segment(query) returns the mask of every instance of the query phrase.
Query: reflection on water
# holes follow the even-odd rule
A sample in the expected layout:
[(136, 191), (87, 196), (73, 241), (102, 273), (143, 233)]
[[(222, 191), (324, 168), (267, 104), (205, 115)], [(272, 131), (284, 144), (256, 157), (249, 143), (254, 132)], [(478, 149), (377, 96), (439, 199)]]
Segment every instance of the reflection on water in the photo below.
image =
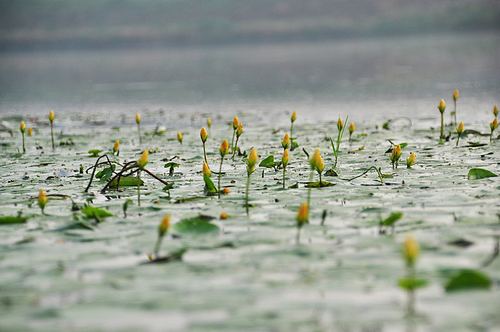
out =
[(4, 53), (0, 55), (0, 100), (4, 105), (8, 102), (64, 102), (84, 104), (93, 103), (178, 103), (229, 102), (255, 100), (279, 101), (368, 99), (399, 95), (420, 96), (439, 96), (457, 88), (472, 94), (498, 92), (500, 85), (497, 74), (500, 70), (500, 36), (493, 34), (474, 35), (449, 35), (347, 40), (307, 43), (266, 44), (158, 49), (33, 52), (29, 53)]

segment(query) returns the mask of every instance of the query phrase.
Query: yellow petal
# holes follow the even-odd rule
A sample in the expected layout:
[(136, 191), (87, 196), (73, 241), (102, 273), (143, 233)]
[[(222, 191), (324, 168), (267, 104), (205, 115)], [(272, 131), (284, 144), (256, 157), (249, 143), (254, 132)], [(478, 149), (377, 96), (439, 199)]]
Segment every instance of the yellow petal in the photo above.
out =
[(257, 164), (258, 160), (258, 154), (256, 149), (252, 148), (252, 149), (249, 156), (248, 161), (248, 165), (251, 167), (255, 166)]
[(205, 143), (207, 139), (208, 135), (206, 130), (203, 126), (200, 132), (200, 137), (203, 143)]
[(138, 125), (141, 121), (141, 119), (139, 113), (137, 113), (136, 116), (136, 122)]
[(299, 227), (301, 226), (308, 221), (309, 213), (309, 208), (307, 203), (302, 203), (299, 208), (298, 214), (297, 216), (297, 220)]
[(148, 158), (149, 152), (148, 150), (144, 150), (141, 157), (138, 162), (140, 168), (143, 169), (148, 162)]
[(409, 236), (406, 239), (403, 246), (403, 254), (409, 266), (413, 266), (417, 259), (418, 259), (420, 252), (420, 247), (417, 241), (414, 237)]
[(211, 172), (207, 163), (204, 162), (203, 167), (203, 174), (207, 176), (208, 177), (210, 177), (211, 173)]
[(292, 123), (295, 122), (296, 118), (297, 118), (297, 114), (296, 111), (294, 111), (291, 117), (291, 121)]
[(49, 117), (50, 122), (53, 122), (55, 118), (53, 110), (50, 110)]

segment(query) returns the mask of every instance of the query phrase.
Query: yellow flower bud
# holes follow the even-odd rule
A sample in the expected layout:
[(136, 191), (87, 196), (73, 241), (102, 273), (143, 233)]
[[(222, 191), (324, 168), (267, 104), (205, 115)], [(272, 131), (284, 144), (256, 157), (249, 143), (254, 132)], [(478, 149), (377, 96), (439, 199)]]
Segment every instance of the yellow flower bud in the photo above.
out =
[(28, 129), (28, 136), (32, 136), (32, 133), (33, 131), (31, 127)]
[(402, 154), (400, 145), (398, 145), (394, 147), (390, 158), (393, 163), (397, 162), (400, 158)]
[(221, 146), (219, 150), (221, 156), (223, 157), (227, 154), (229, 149), (229, 145), (227, 140), (224, 140), (221, 144)]
[(493, 113), (495, 117), (497, 117), (499, 112), (498, 109), (497, 105), (495, 105), (493, 109)]
[(200, 132), (200, 137), (203, 143), (205, 143), (207, 139), (208, 135), (206, 130), (203, 126)]
[(165, 215), (160, 224), (158, 229), (159, 233), (159, 237), (163, 237), (168, 230), (170, 225), (170, 215), (168, 214), (166, 215)]
[(136, 122), (138, 125), (141, 121), (141, 119), (139, 113), (137, 113), (136, 116)]
[(320, 164), (321, 157), (320, 153), (318, 149), (316, 149), (313, 155), (310, 160), (311, 169), (316, 170), (318, 169), (319, 162)]
[(317, 166), (316, 170), (320, 175), (323, 172), (324, 168), (324, 164), (322, 159), (320, 155), (320, 157), (319, 162)]
[(288, 149), (285, 149), (283, 153), (282, 160), (283, 167), (286, 168), (289, 162), (289, 153)]
[(288, 148), (290, 144), (289, 134), (287, 133), (286, 133), (282, 142), (282, 146), (284, 149), (288, 149)]
[(258, 160), (258, 154), (256, 149), (252, 148), (251, 153), (250, 151), (249, 157), (247, 163), (250, 168), (254, 167), (257, 164)]
[(235, 116), (232, 123), (233, 130), (236, 130), (238, 126), (239, 122), (238, 118)]
[(460, 122), (459, 126), (457, 128), (457, 132), (459, 135), (463, 133), (464, 129), (464, 127), (463, 122)]
[(182, 134), (179, 132), (177, 132), (177, 137), (178, 141), (182, 144), (183, 138)]
[(408, 266), (413, 266), (418, 258), (420, 253), (420, 248), (418, 243), (416, 239), (410, 236), (411, 237), (407, 237), (404, 243), (403, 248), (403, 254)]
[(453, 94), (453, 98), (455, 102), (459, 97), (459, 93), (458, 89), (456, 89)]
[(53, 110), (50, 110), (49, 117), (49, 121), (52, 122), (53, 122), (55, 118)]
[(296, 111), (294, 111), (291, 117), (291, 121), (292, 123), (295, 122), (296, 118), (297, 118), (297, 114)]
[(341, 131), (344, 125), (342, 119), (339, 117), (337, 124), (337, 127), (339, 131)]
[(204, 162), (203, 165), (203, 174), (207, 176), (208, 177), (212, 176), (211, 175), (211, 172), (207, 163)]
[(300, 227), (305, 223), (307, 223), (309, 216), (309, 207), (307, 203), (302, 203), (299, 208), (299, 210), (297, 216), (298, 227)]
[(38, 206), (42, 209), (42, 213), (47, 202), (47, 198), (44, 190), (42, 188), (39, 193), (38, 200)]
[(355, 125), (352, 121), (351, 123), (348, 129), (349, 129), (350, 134), (352, 134), (355, 130)]
[(498, 127), (498, 121), (496, 117), (491, 124), (490, 122), (490, 126), (492, 132), (493, 131)]
[(212, 122), (210, 118), (207, 118), (207, 125), (210, 129), (211, 128)]
[(21, 121), (20, 128), (21, 133), (25, 133), (26, 128), (24, 122), (25, 121)]
[(438, 107), (439, 110), (442, 114), (445, 111), (446, 107), (446, 105), (443, 99), (441, 99)]
[(241, 121), (238, 125), (236, 133), (237, 137), (240, 137), (243, 132), (242, 125)]
[(416, 157), (415, 153), (412, 153), (407, 159), (407, 167), (410, 168), (415, 162)]
[(148, 150), (144, 150), (141, 157), (138, 161), (138, 166), (139, 164), (140, 169), (143, 169), (146, 165), (148, 162), (148, 158), (149, 152)]
[(119, 148), (119, 145), (120, 143), (118, 139), (114, 144), (113, 148), (113, 152), (117, 152)]

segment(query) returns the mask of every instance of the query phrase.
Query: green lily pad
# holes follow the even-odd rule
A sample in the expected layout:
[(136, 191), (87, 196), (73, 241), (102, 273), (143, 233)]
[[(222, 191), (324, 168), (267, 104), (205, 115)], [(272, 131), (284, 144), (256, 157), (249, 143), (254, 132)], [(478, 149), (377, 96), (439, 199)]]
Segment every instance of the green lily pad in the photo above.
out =
[(104, 169), (98, 172), (95, 176), (95, 177), (100, 179), (100, 182), (104, 182), (109, 180), (113, 175), (113, 173), (116, 167), (117, 166), (113, 165), (110, 167), (104, 168)]
[(90, 150), (89, 149), (88, 153), (93, 156), (97, 157), (102, 150), (94, 149)]
[(483, 289), (490, 289), (492, 282), (490, 278), (481, 272), (476, 270), (462, 270), (457, 274), (450, 278), (445, 287), (446, 291), (449, 292), (464, 290)]
[(318, 181), (316, 182), (311, 182), (306, 185), (307, 188), (317, 188), (328, 187), (336, 185), (336, 184), (324, 181)]
[(259, 165), (259, 167), (273, 168), (280, 164), (279, 163), (274, 161), (274, 156), (268, 156), (268, 157), (261, 161)]
[(424, 287), (429, 283), (425, 280), (412, 277), (405, 277), (400, 279), (399, 278), (398, 285), (399, 287), (405, 290), (409, 291)]
[(28, 217), (16, 216), (2, 216), (4, 217), (0, 217), (0, 225), (5, 224), (12, 224), (23, 223), (27, 221), (28, 219)]
[(403, 214), (402, 212), (397, 212), (393, 213), (387, 218), (383, 220), (381, 220), (380, 224), (384, 226), (391, 226), (400, 219), (402, 218)]
[(471, 180), (487, 178), (492, 177), (496, 177), (497, 175), (487, 170), (479, 168), (473, 168), (469, 170), (468, 175), (468, 179)]
[[(144, 183), (144, 182), (138, 178), (134, 176), (127, 176), (125, 177), (121, 177), (120, 180), (120, 186), (136, 186), (140, 183), (141, 187)], [(112, 188), (116, 188), (117, 186), (117, 179), (116, 179), (112, 181), (109, 187)]]
[(217, 225), (210, 223), (206, 218), (200, 217), (194, 217), (192, 218), (185, 219), (176, 224), (172, 225), (172, 232), (179, 234), (200, 234), (217, 233), (221, 230)]
[(114, 214), (105, 209), (101, 208), (97, 208), (89, 205), (87, 206), (81, 210), (82, 213), (89, 217), (93, 218), (97, 216), (99, 218), (103, 218), (111, 216), (114, 216)]
[(205, 183), (205, 194), (210, 196), (218, 194), (218, 191), (210, 177), (204, 174), (203, 178)]

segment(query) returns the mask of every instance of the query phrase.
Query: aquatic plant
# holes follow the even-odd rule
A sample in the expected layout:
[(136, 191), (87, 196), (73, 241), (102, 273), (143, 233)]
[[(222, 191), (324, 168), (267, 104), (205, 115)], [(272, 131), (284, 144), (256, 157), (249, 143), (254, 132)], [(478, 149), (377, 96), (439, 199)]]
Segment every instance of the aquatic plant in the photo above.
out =
[(348, 129), (349, 131), (349, 142), (351, 142), (351, 138), (353, 133), (355, 130), (355, 125), (352, 121)]
[(409, 157), (407, 159), (407, 168), (411, 168), (411, 166), (413, 166), (415, 162), (416, 156), (414, 152), (412, 153), (411, 153)]
[(211, 176), (211, 172), (207, 163), (205, 161), (203, 164), (203, 178), (205, 183), (204, 190), (206, 195), (214, 195), (218, 193), (218, 191), (213, 183), (213, 182), (210, 177)]
[[(338, 131), (338, 135), (336, 145), (336, 147), (334, 143), (332, 137), (330, 137), (330, 140), (332, 148), (334, 153), (335, 159), (334, 167), (337, 167), (339, 152), (341, 142), (345, 129), (344, 123), (340, 117), (339, 118), (337, 124)], [(345, 122), (347, 123), (348, 118), (347, 116)]]
[(285, 149), (283, 153), (282, 159), (283, 171), (283, 189), (287, 188), (286, 187), (285, 183), (286, 175), (286, 167), (288, 166), (289, 160), (289, 150), (287, 149)]
[(177, 134), (177, 139), (182, 146), (183, 138), (183, 134), (182, 136), (181, 132), (178, 131)]
[(29, 127), (28, 132), (28, 136), (30, 136), (31, 138), (33, 131), (32, 127)]
[(300, 205), (296, 219), (297, 221), (297, 232), (296, 241), (298, 245), (300, 242), (300, 231), (304, 224), (308, 223), (309, 219), (309, 203), (305, 202)]
[(158, 257), (158, 253), (160, 249), (162, 241), (165, 235), (168, 231), (170, 226), (170, 214), (166, 214), (163, 218), (158, 227), (158, 236), (154, 249), (154, 253), (156, 257)]
[(398, 145), (393, 148), (390, 158), (393, 168), (397, 168), (399, 159), (400, 159), (402, 154), (401, 149), (401, 145), (398, 144)]
[(239, 123), (238, 117), (236, 116), (235, 116), (232, 123), (233, 133), (231, 145), (231, 150), (234, 146), (234, 140)]
[(227, 154), (229, 150), (229, 146), (227, 140), (224, 140), (221, 144), (219, 151), (221, 157), (221, 161), (220, 166), (218, 177), (218, 196), (220, 199), (220, 184), (222, 171), (222, 167), (225, 155)]
[(138, 180), (137, 184), (138, 194), (138, 206), (140, 206), (140, 194), (141, 178), (140, 176), (142, 171), (148, 162), (148, 158), (149, 152), (148, 150), (144, 150), (144, 151), (141, 156), (141, 157), (137, 162), (139, 168), (137, 174)]
[(136, 119), (135, 117), (136, 121), (138, 130), (139, 140), (140, 145), (142, 145), (142, 139), (141, 135), (140, 126), (141, 119), (139, 113), (136, 113)]
[(498, 127), (498, 121), (496, 117), (494, 119), (490, 125), (491, 132), (490, 135), (490, 142), (492, 141), (493, 135), (494, 130)]
[(47, 201), (47, 197), (44, 190), (42, 188), (39, 193), (38, 200), (38, 206), (41, 208), (42, 214), (46, 214), (44, 212), (44, 209), (46, 205)]
[(207, 124), (209, 132), (209, 136), (211, 134), (211, 130), (212, 122), (211, 118), (207, 118)]
[(23, 153), (26, 153), (25, 142), (25, 134), (26, 128), (24, 122), (25, 121), (21, 121), (20, 128), (20, 130), (22, 134), (22, 141)]
[(497, 105), (495, 105), (493, 109), (493, 113), (495, 117), (496, 119), (497, 117), (499, 112), (498, 109)]
[(113, 147), (113, 155), (115, 155), (115, 153), (118, 157), (119, 153), (119, 147), (120, 143), (118, 139), (114, 144)]
[(287, 150), (290, 146), (290, 139), (288, 133), (286, 133), (283, 140), (281, 144), (284, 150)]
[(454, 111), (450, 113), (453, 118), (454, 116), (454, 120), (453, 122), (456, 126), (457, 120), (456, 121), (457, 106), (457, 101), (459, 97), (459, 93), (458, 89), (456, 89), (453, 94), (454, 106)]
[(55, 148), (54, 140), (53, 129), (53, 122), (55, 118), (53, 110), (51, 110), (48, 117), (50, 122), (51, 130), (52, 147), (54, 150)]
[(253, 173), (255, 169), (255, 165), (256, 165), (258, 161), (258, 157), (257, 150), (253, 148), (252, 148), (251, 152), (250, 152), (248, 160), (246, 161), (247, 165), (246, 170), (247, 168), (247, 174), (246, 195), (246, 205), (245, 203), (247, 216), (249, 215), (249, 193), (250, 177), (252, 173)]
[(319, 149), (316, 149), (313, 155), (310, 160), (310, 163), (312, 170), (317, 172), (319, 176), (319, 183), (321, 187), (322, 181), (322, 173), (324, 169), (324, 164)]
[(446, 108), (446, 105), (443, 99), (441, 99), (439, 104), (438, 107), (439, 112), (440, 110), (441, 116), (441, 126), (440, 135), (440, 139), (444, 139), (444, 122), (443, 118), (444, 116), (444, 112)]
[(291, 122), (290, 136), (291, 142), (291, 151), (293, 151), (295, 149), (293, 133), (293, 128), (294, 122), (295, 122), (297, 118), (297, 114), (295, 110), (290, 118)]
[(207, 132), (205, 128), (206, 127), (202, 127), (201, 131), (200, 132), (200, 138), (202, 142), (203, 146), (204, 159), (205, 163), (209, 164), (208, 163), (206, 153), (206, 142), (208, 137)]
[(235, 155), (238, 150), (238, 147), (237, 147), (239, 139), (243, 132), (242, 125), (242, 124), (243, 123), (239, 122), (236, 132), (236, 139), (235, 146), (231, 149), (233, 150), (232, 159), (234, 160)]
[(423, 287), (427, 285), (427, 281), (420, 279), (416, 277), (415, 269), (415, 265), (418, 258), (420, 254), (420, 247), (416, 239), (412, 236), (408, 236), (405, 241), (403, 245), (403, 258), (406, 264), (407, 269), (407, 273), (405, 277), (399, 279), (398, 284), (402, 289), (407, 291), (408, 295), (408, 299), (407, 310), (409, 315), (413, 315), (415, 312), (415, 290), (419, 288)]
[(457, 128), (457, 133), (458, 135), (456, 145), (458, 147), (460, 137), (464, 131), (464, 127), (463, 122), (460, 122), (459, 126)]

